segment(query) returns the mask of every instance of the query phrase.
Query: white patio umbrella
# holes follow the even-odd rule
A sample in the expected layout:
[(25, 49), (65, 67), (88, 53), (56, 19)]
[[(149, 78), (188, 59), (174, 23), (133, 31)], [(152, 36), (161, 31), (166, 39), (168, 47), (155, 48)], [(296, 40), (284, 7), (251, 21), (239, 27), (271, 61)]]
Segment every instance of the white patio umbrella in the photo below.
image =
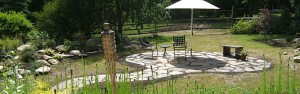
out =
[(219, 9), (219, 8), (203, 0), (183, 0), (179, 1), (165, 8), (168, 9), (191, 9), (191, 32), (193, 36), (193, 10), (196, 9)]
[[(203, 0), (183, 0), (179, 1), (165, 8), (168, 9), (191, 9), (191, 34), (193, 37), (193, 10), (196, 9), (219, 9), (219, 8)], [(191, 57), (192, 55), (192, 47), (191, 49)]]

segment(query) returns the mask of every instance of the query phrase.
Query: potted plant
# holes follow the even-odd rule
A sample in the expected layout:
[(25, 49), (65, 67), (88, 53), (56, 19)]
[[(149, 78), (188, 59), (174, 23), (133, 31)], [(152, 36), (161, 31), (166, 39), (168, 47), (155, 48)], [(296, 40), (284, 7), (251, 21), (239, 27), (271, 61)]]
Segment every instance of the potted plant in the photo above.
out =
[(245, 61), (246, 61), (246, 58), (249, 52), (245, 50), (243, 51), (241, 51), (240, 56), (240, 60)]

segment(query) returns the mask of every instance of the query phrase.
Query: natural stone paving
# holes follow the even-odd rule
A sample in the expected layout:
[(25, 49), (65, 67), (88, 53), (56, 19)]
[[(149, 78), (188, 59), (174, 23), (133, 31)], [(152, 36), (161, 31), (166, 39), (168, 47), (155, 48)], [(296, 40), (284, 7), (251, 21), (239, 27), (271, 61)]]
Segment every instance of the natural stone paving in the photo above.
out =
[[(184, 56), (184, 52), (175, 53), (177, 58), (178, 59), (174, 59), (173, 52), (168, 50), (168, 54), (166, 57), (162, 57), (163, 53), (161, 52), (158, 53), (158, 56), (155, 55), (153, 60), (150, 52), (142, 53), (138, 54), (134, 54), (126, 57), (126, 61), (127, 61), (129, 65), (134, 66), (138, 65), (144, 68), (144, 71), (135, 72), (127, 74), (123, 74), (117, 73), (117, 81), (120, 81), (121, 77), (126, 76), (130, 81), (138, 80), (142, 81), (143, 80), (148, 80), (165, 78), (171, 76), (193, 73), (207, 72), (210, 73), (234, 73), (253, 72), (262, 71), (264, 67), (269, 68), (271, 67), (271, 63), (263, 60), (252, 57), (247, 57), (248, 61), (243, 61), (237, 60), (233, 58), (225, 57), (219, 52), (193, 52), (193, 56), (192, 58), (189, 53), (185, 59)], [(99, 83), (105, 81), (105, 74), (102, 75), (93, 76), (74, 78), (72, 81), (70, 80), (63, 82), (57, 85), (58, 89), (55, 85), (54, 88), (60, 90), (72, 86), (71, 84), (72, 82), (74, 87), (83, 87), (83, 79), (86, 79), (86, 85), (88, 85), (96, 82), (96, 77)], [(184, 57), (177, 57), (178, 56), (182, 56)]]

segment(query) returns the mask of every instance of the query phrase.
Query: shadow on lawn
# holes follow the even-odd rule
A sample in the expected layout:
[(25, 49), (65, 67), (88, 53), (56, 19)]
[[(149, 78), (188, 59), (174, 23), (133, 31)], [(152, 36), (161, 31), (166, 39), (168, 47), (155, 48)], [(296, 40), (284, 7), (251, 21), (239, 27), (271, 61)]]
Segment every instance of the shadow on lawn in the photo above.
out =
[[(269, 45), (275, 47), (285, 47), (290, 46), (291, 43), (294, 38), (296, 38), (296, 36), (292, 35), (267, 35), (266, 38), (262, 35), (258, 36), (258, 35), (248, 35), (251, 36), (256, 36), (258, 37), (253, 38), (252, 41), (261, 43)], [(286, 43), (282, 45), (275, 45), (270, 43), (270, 41), (273, 39), (286, 39)]]

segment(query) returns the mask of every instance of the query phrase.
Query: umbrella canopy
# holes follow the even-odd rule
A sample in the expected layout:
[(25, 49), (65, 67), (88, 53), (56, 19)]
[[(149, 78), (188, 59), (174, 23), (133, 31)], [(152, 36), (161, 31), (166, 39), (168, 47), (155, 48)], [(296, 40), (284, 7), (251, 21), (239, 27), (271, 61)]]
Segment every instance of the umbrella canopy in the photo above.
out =
[(196, 9), (219, 9), (219, 8), (203, 0), (183, 0), (179, 1), (165, 8), (168, 9), (191, 9), (191, 32), (193, 36), (193, 10)]
[(219, 8), (203, 0), (182, 0), (180, 1), (179, 1), (167, 7), (166, 9), (219, 9)]

